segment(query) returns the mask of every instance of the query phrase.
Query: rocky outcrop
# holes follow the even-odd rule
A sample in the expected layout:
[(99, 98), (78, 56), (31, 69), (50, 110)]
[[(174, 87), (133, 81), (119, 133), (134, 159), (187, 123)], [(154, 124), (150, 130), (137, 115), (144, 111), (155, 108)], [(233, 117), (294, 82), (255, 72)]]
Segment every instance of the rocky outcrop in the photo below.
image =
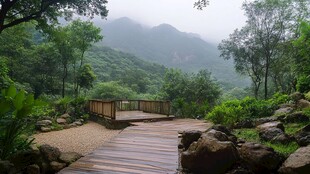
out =
[[(188, 170), (195, 173), (207, 173), (218, 174), (223, 173), (230, 169), (233, 165), (239, 158), (238, 152), (234, 144), (230, 141), (228, 137), (224, 132), (229, 133), (231, 132), (226, 128), (221, 126), (216, 126), (215, 129), (211, 129), (208, 131), (202, 134), (200, 138), (192, 143), (187, 150), (181, 153), (181, 164), (184, 170)], [(223, 132), (217, 130), (219, 130), (225, 131)]]
[(271, 128), (278, 128), (283, 131), (284, 131), (284, 127), (283, 123), (282, 123), (278, 121), (274, 121), (272, 122), (268, 122), (257, 126), (257, 128), (259, 132), (264, 131)]
[(246, 119), (248, 120), (243, 120), (237, 123), (233, 126), (235, 129), (247, 128), (251, 128), (255, 127), (255, 125), (251, 119)]
[(299, 130), (295, 135), (296, 136), (294, 136), (299, 146), (308, 146), (310, 143), (310, 124), (308, 124), (308, 125)]
[(271, 117), (267, 117), (255, 119), (254, 121), (254, 125), (256, 126), (269, 122), (280, 121), (280, 118), (282, 117), (272, 116)]
[(279, 115), (292, 113), (294, 109), (291, 107), (283, 107), (285, 108), (280, 108), (274, 112), (274, 115)]
[(51, 130), (52, 121), (50, 120), (39, 120), (41, 121), (37, 121), (35, 125), (36, 130), (42, 131), (43, 132), (47, 132)]
[(57, 161), (57, 160), (61, 153), (59, 149), (55, 147), (49, 146), (51, 145), (44, 144), (45, 145), (41, 145), (39, 148), (39, 149), (43, 156), (47, 161)]
[(40, 168), (37, 164), (33, 164), (28, 166), (27, 167), (27, 173), (30, 174), (40, 174)]
[(301, 111), (297, 111), (299, 112), (295, 112), (287, 115), (283, 118), (283, 122), (288, 123), (296, 123), (305, 122), (309, 121), (309, 117), (308, 117)]
[(275, 143), (287, 144), (292, 141), (291, 137), (286, 134), (280, 129), (275, 127), (270, 127), (272, 128), (265, 129), (261, 131), (259, 131), (259, 136), (261, 140), (265, 141), (269, 141)]
[(298, 101), (302, 99), (306, 99), (305, 98), (304, 94), (303, 94), (299, 92), (294, 92), (296, 93), (293, 93), (289, 96), (291, 99), (292, 100), (296, 103)]
[(310, 147), (309, 145), (306, 147), (302, 147), (297, 150), (287, 158), (280, 168), (279, 171), (279, 173), (286, 174), (308, 174), (310, 170)]
[(304, 99), (302, 99), (298, 101), (296, 105), (298, 106), (296, 107), (300, 109), (309, 108), (310, 106), (310, 102)]
[(261, 144), (253, 143), (247, 142), (249, 143), (244, 143), (239, 150), (239, 153), (242, 160), (247, 166), (249, 169), (255, 173), (271, 173), (272, 171), (276, 171), (281, 163), (281, 158), (273, 149), (268, 147)]
[(197, 141), (200, 137), (202, 133), (201, 131), (197, 131), (193, 130), (192, 131), (188, 131), (180, 132), (182, 133), (181, 146), (181, 147), (185, 148), (186, 151), (190, 145), (195, 141)]
[(10, 161), (1, 161), (0, 159), (0, 173), (2, 174), (6, 174), (15, 173), (14, 166)]
[(61, 114), (60, 118), (67, 119), (71, 117), (68, 113), (66, 113), (62, 115)]
[(63, 118), (57, 118), (56, 121), (58, 124), (64, 124), (62, 125), (67, 124), (67, 120)]
[(62, 153), (59, 157), (59, 161), (65, 163), (67, 165), (69, 165), (75, 161), (82, 157), (82, 155), (78, 153), (74, 152), (66, 152)]

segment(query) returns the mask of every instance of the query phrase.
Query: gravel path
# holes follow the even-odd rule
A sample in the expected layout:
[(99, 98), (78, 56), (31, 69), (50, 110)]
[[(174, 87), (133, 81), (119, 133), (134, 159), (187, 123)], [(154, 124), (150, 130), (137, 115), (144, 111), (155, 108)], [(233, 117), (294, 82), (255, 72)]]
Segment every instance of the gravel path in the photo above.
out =
[(102, 145), (104, 142), (109, 140), (119, 134), (122, 130), (110, 130), (99, 124), (94, 122), (89, 122), (82, 126), (76, 128), (72, 128), (59, 131), (55, 131), (46, 133), (41, 133), (33, 135), (35, 139), (35, 143), (40, 145), (44, 144), (48, 144), (52, 146), (57, 147), (63, 152), (77, 152), (83, 155), (85, 155), (91, 152)]

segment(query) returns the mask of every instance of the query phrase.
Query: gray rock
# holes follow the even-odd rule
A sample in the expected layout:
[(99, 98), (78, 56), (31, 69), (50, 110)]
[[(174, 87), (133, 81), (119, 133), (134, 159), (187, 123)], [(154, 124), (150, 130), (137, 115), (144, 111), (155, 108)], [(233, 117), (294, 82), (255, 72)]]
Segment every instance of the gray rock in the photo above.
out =
[(58, 124), (66, 124), (67, 122), (67, 120), (63, 118), (57, 118), (56, 121)]
[(212, 129), (210, 130), (209, 131), (202, 134), (201, 137), (211, 137), (219, 141), (229, 141), (229, 140), (228, 136), (224, 133), (223, 132)]
[(273, 128), (266, 129), (262, 131), (259, 132), (259, 136), (261, 140), (265, 141), (269, 141), (275, 143), (287, 144), (288, 143), (291, 141), (291, 138), (280, 129), (275, 127), (271, 127)]
[(38, 163), (41, 159), (41, 156), (39, 151), (35, 150), (28, 150), (24, 151), (19, 151), (19, 152), (14, 154), (14, 155), (9, 158), (10, 162), (14, 164), (14, 166), (18, 171), (24, 169), (28, 166), (32, 164)]
[(42, 121), (37, 121), (35, 127), (36, 125), (36, 129), (40, 130), (41, 127), (47, 127), (51, 125), (52, 123), (52, 121), (50, 120), (40, 120)]
[(270, 116), (272, 117), (267, 117), (255, 119), (254, 121), (254, 125), (257, 126), (268, 122), (279, 121), (280, 118), (276, 116)]
[(210, 128), (224, 133), (228, 136), (231, 135), (232, 135), (231, 132), (232, 131), (225, 126), (218, 124), (216, 125), (214, 125)]
[(66, 113), (62, 115), (61, 114), (60, 118), (66, 119), (71, 117), (68, 113)]
[(186, 151), (190, 145), (195, 141), (197, 141), (200, 137), (202, 133), (201, 131), (192, 130), (190, 131), (186, 131), (182, 132), (182, 136), (181, 143), (185, 149)]
[(272, 121), (274, 122), (269, 122), (259, 125), (255, 128), (259, 129), (257, 130), (261, 132), (262, 131), (264, 131), (271, 128), (278, 128), (282, 130), (283, 131), (284, 131), (284, 127), (283, 123), (282, 123), (278, 121)]
[(8, 161), (1, 161), (0, 159), (0, 173), (3, 174), (1, 173), (6, 174), (7, 174), (11, 173), (14, 167), (14, 165)]
[(299, 146), (306, 146), (310, 144), (310, 124), (308, 124), (308, 125), (304, 127), (295, 134), (295, 136), (294, 136)]
[(304, 94), (303, 94), (299, 92), (296, 92), (292, 94), (289, 96), (295, 103), (299, 100), (304, 99), (305, 99), (305, 98)]
[(59, 157), (59, 161), (67, 164), (68, 165), (74, 162), (80, 158), (82, 157), (82, 155), (78, 153), (74, 152), (63, 152), (65, 153), (61, 153), (61, 155)]
[(264, 145), (255, 143), (248, 142), (243, 144), (239, 150), (239, 153), (241, 158), (248, 168), (255, 173), (272, 173), (272, 171), (276, 171), (281, 163), (281, 158), (272, 148), (265, 146)]
[(51, 163), (50, 161), (50, 166), (53, 171), (57, 172), (66, 167), (66, 164), (64, 163), (60, 163), (56, 161), (52, 161)]
[(84, 125), (83, 124), (83, 123), (79, 121), (75, 121), (74, 124), (78, 126)]
[(283, 174), (309, 174), (310, 168), (310, 147), (308, 144), (308, 146), (300, 148), (293, 153), (287, 158), (278, 171)]
[(246, 120), (244, 120), (239, 122), (234, 125), (235, 130), (236, 129), (247, 128), (251, 128), (255, 127), (255, 126), (252, 120), (250, 119)]
[(51, 127), (42, 127), (39, 129), (43, 132), (50, 132), (52, 130)]
[(289, 114), (288, 115), (284, 117), (283, 121), (286, 123), (294, 123), (305, 122), (309, 121), (309, 117), (308, 117), (301, 111), (297, 111), (299, 112), (296, 112)]
[(59, 149), (55, 147), (49, 146), (51, 145), (43, 144), (45, 145), (41, 145), (39, 148), (40, 151), (44, 158), (50, 162), (53, 161), (57, 161), (57, 160), (61, 153)]
[(239, 158), (238, 152), (236, 148), (232, 142), (228, 141), (219, 141), (212, 137), (203, 136), (198, 141), (191, 144), (187, 151), (181, 153), (181, 164), (183, 168), (188, 170), (194, 173), (203, 173), (220, 174), (225, 172), (232, 167), (232, 166)]
[(296, 105), (298, 106), (296, 107), (302, 109), (309, 108), (310, 106), (310, 102), (304, 99), (302, 99), (298, 101)]
[(291, 107), (286, 107), (284, 108), (280, 108), (274, 112), (274, 115), (280, 115), (285, 114), (292, 113), (294, 109)]
[(40, 174), (40, 168), (37, 164), (33, 164), (28, 166), (27, 167), (27, 173), (30, 174)]

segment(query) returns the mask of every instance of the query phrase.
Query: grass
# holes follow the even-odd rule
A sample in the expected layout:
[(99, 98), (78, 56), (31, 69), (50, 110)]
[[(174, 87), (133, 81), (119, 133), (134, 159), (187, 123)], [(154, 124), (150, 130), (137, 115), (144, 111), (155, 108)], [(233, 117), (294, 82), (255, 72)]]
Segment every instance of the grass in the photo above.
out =
[(233, 133), (238, 137), (238, 138), (243, 139), (247, 141), (258, 142), (260, 142), (259, 136), (258, 132), (254, 129), (236, 129), (236, 131), (235, 129)]
[[(267, 142), (260, 141), (259, 134), (257, 130), (255, 129), (237, 129), (233, 132), (238, 138), (253, 142), (261, 143), (265, 145), (274, 149), (278, 153), (287, 157), (288, 156), (299, 148), (298, 144), (296, 142), (292, 142), (288, 144), (283, 144)], [(301, 124), (288, 124), (286, 129), (287, 129), (292, 132), (291, 133), (300, 129)]]
[(264, 142), (263, 144), (272, 148), (277, 152), (287, 157), (292, 153), (296, 151), (299, 147), (297, 143), (296, 142), (292, 142), (288, 144), (280, 144), (276, 143), (278, 144), (268, 142)]
[(299, 130), (308, 124), (309, 123), (288, 123), (290, 124), (286, 124), (284, 125), (285, 129), (285, 132), (290, 135), (293, 135)]

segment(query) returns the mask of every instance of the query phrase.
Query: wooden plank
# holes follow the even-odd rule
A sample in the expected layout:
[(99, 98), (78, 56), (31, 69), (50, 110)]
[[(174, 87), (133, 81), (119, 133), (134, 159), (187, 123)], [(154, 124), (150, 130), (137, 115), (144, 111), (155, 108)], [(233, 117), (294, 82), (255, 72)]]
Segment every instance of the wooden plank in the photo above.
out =
[[(102, 145), (102, 146), (61, 171), (59, 173), (64, 174), (75, 173), (79, 174), (92, 173), (101, 173), (122, 174), (126, 173), (145, 174), (165, 174), (170, 173), (172, 174), (177, 173), (178, 163), (178, 151), (177, 147), (178, 143), (178, 131), (189, 129), (190, 130), (195, 129), (203, 131), (209, 128), (211, 125), (202, 121), (192, 120), (186, 119), (188, 120), (178, 120), (148, 123), (136, 123), (136, 126), (129, 127), (123, 130), (118, 136)], [(140, 107), (147, 104), (141, 103)]]

